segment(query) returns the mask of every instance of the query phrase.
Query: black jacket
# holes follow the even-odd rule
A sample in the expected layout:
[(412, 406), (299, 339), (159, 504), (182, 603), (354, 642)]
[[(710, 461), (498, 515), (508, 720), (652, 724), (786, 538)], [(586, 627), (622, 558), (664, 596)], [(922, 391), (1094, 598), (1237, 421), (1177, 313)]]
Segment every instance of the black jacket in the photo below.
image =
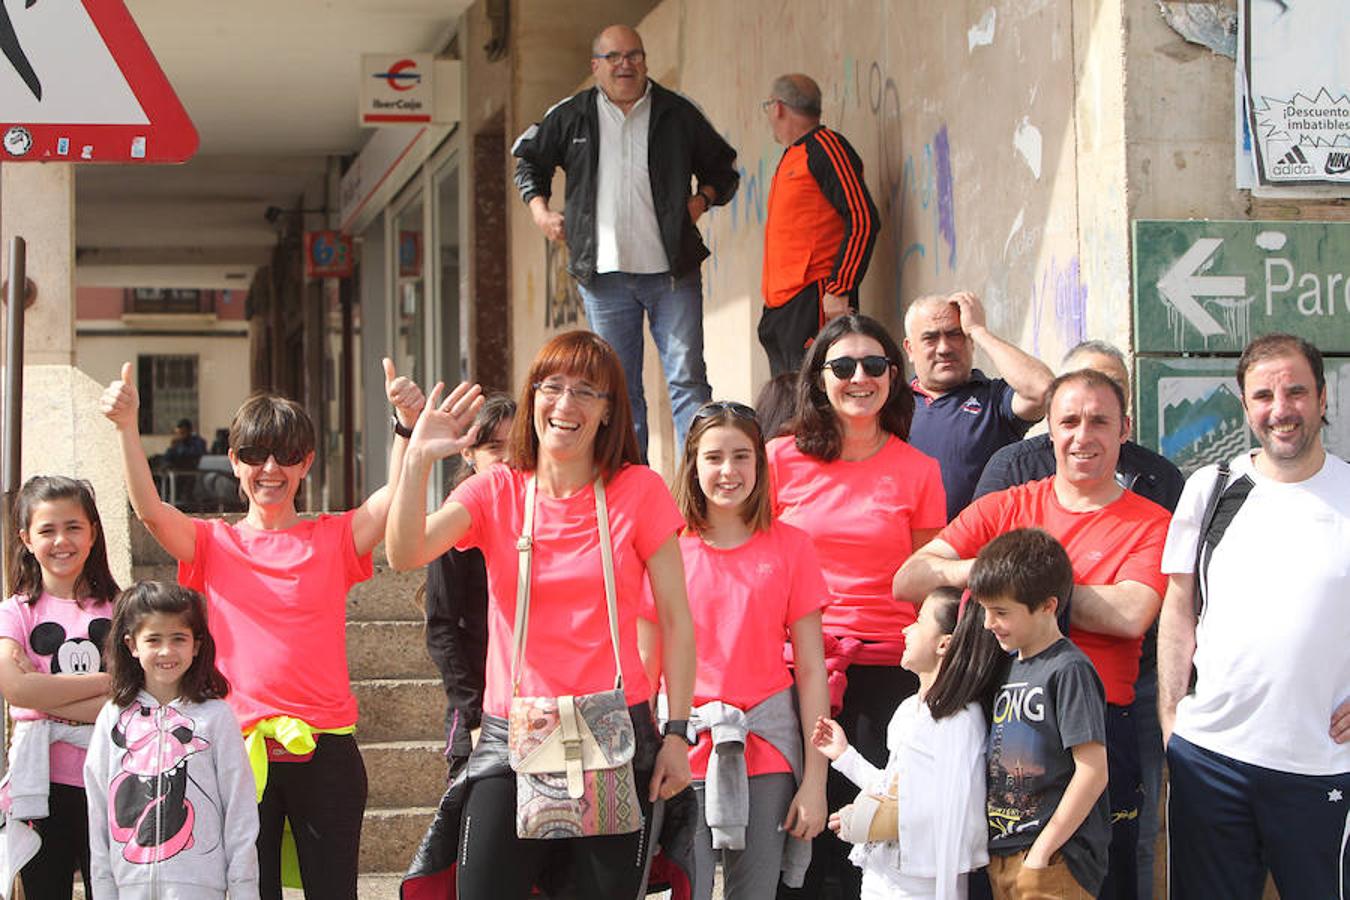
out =
[[(740, 179), (735, 166), (736, 151), (719, 135), (697, 107), (681, 95), (650, 81), (649, 169), (653, 202), (672, 276), (681, 276), (696, 268), (709, 254), (687, 212), (687, 202), (691, 195), (691, 176), (716, 191), (716, 206), (726, 203), (735, 193)], [(584, 284), (596, 274), (596, 187), (599, 152), (598, 88), (592, 87), (556, 104), (539, 123), (530, 126), (514, 143), (512, 153), (517, 159), (515, 182), (526, 204), (537, 195), (549, 199), (554, 171), (560, 165), (566, 174), (564, 222), (570, 273)]]

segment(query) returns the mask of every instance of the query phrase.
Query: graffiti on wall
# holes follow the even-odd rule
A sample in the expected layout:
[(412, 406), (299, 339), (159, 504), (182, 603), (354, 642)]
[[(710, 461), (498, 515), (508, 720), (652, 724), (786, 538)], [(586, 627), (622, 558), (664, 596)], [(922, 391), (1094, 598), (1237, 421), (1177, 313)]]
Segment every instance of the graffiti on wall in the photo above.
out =
[(1041, 356), (1040, 339), (1047, 309), (1051, 315), (1056, 336), (1063, 348), (1071, 348), (1086, 339), (1088, 287), (1082, 281), (1079, 258), (1076, 254), (1062, 267), (1053, 256), (1049, 266), (1042, 274), (1039, 280), (1033, 280), (1032, 292), (1033, 354)]
[(545, 328), (552, 329), (578, 325), (583, 322), (584, 312), (582, 300), (574, 279), (567, 270), (569, 256), (565, 243), (546, 240)]

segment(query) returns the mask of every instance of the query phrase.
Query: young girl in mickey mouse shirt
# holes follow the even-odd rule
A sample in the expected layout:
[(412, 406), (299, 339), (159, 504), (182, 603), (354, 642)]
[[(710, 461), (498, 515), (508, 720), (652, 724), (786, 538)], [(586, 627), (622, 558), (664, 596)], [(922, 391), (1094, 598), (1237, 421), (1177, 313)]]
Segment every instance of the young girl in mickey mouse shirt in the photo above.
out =
[(90, 484), (62, 476), (35, 476), (22, 485), (14, 510), (14, 524), (22, 544), (11, 565), (10, 579), (15, 593), (0, 604), (0, 691), (8, 702), (16, 725), (9, 749), (9, 773), (0, 792), (8, 821), (5, 839), (13, 851), (23, 844), (32, 852), (31, 828), (41, 842), (31, 860), (10, 860), (19, 865), (26, 898), (70, 898), (75, 870), (83, 873), (86, 896), (90, 896), (88, 831), (82, 769), (92, 726), (110, 686), (100, 648), (109, 629), (113, 598), (118, 590), (107, 563), (106, 544)]

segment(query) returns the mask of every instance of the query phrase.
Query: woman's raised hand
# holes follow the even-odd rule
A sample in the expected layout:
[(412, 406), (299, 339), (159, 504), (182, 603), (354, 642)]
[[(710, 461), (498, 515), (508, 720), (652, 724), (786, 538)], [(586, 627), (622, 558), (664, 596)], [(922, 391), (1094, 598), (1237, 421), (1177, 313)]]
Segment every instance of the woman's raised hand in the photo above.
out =
[(394, 408), (401, 424), (405, 427), (411, 428), (425, 404), (425, 397), (420, 387), (407, 376), (397, 375), (392, 359), (385, 357), (383, 363), (387, 399)]
[(139, 403), (139, 395), (133, 379), (131, 362), (124, 362), (121, 368), (120, 377), (110, 383), (101, 396), (100, 401), (100, 411), (118, 427), (137, 426)]
[(442, 400), (443, 383), (438, 382), (432, 389), (415, 424), (409, 444), (410, 451), (419, 451), (436, 458), (446, 458), (472, 446), (477, 436), (477, 429), (472, 423), (484, 400), (480, 385), (462, 382)]

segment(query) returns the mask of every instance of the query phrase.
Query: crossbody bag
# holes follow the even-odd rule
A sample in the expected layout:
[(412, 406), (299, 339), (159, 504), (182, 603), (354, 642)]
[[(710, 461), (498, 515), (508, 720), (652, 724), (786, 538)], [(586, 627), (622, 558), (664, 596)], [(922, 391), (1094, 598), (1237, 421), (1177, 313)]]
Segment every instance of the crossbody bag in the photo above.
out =
[(613, 558), (603, 480), (596, 478), (594, 490), (610, 637), (616, 671), (614, 689), (591, 694), (550, 697), (520, 697), (520, 686), (528, 628), (536, 485), (533, 476), (527, 481), (523, 529), (517, 544), (519, 563), (508, 737), (509, 762), (516, 775), (517, 837), (531, 839), (557, 839), (636, 832), (643, 824), (632, 762), (635, 750), (635, 734), (623, 690)]

